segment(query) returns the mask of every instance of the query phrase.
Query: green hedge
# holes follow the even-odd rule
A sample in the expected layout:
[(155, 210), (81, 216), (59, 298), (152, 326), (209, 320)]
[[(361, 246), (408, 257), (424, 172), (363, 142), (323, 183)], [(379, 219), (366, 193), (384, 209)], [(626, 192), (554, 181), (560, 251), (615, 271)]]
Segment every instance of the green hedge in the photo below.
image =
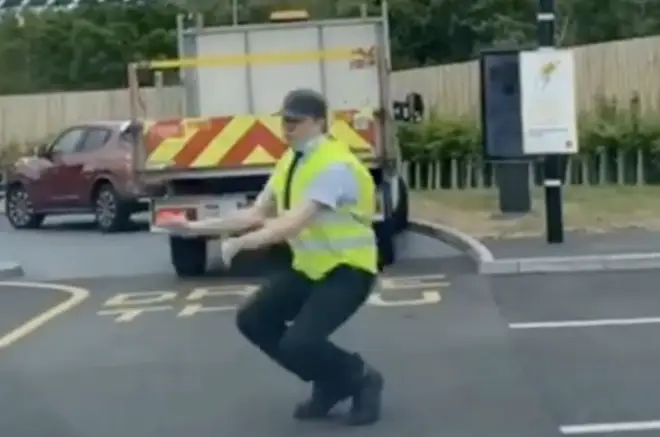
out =
[[(638, 100), (633, 98), (627, 106), (620, 105), (614, 100), (599, 99), (595, 103), (596, 109), (591, 113), (581, 115), (578, 123), (580, 154), (593, 155), (605, 152), (609, 154), (616, 151), (628, 151), (640, 149), (654, 158), (660, 157), (660, 114), (650, 114), (640, 115)], [(482, 152), (482, 140), (479, 121), (473, 118), (461, 117), (432, 116), (420, 124), (401, 124), (398, 129), (400, 143), (405, 161), (438, 161), (453, 157), (479, 156)]]

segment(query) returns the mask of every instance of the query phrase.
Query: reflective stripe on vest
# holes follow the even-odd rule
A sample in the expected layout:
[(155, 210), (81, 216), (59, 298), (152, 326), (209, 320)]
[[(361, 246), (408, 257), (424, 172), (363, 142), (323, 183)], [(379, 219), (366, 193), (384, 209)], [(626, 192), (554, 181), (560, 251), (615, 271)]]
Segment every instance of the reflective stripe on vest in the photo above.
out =
[(350, 211), (338, 211), (324, 211), (317, 216), (314, 221), (313, 226), (323, 225), (328, 231), (336, 226), (343, 227), (350, 226), (350, 229), (355, 229), (356, 223), (365, 227), (358, 232), (351, 232), (352, 236), (347, 236), (343, 232), (341, 238), (336, 237), (329, 239), (328, 238), (316, 239), (312, 236), (303, 236), (290, 240), (290, 244), (292, 248), (306, 251), (333, 250), (343, 250), (359, 248), (375, 244), (375, 237), (371, 227), (372, 225), (371, 220), (360, 216)]
[(366, 235), (361, 237), (353, 237), (338, 239), (327, 240), (301, 239), (292, 240), (290, 244), (293, 249), (308, 252), (323, 251), (344, 250), (360, 248), (373, 246), (376, 243), (374, 235)]

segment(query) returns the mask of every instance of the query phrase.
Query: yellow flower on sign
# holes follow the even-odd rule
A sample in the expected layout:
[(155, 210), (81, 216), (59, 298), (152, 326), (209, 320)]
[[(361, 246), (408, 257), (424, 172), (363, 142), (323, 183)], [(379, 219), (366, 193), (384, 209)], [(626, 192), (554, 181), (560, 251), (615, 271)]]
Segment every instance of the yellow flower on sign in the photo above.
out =
[(540, 77), (541, 75), (541, 87), (544, 88), (548, 83), (552, 75), (557, 69), (559, 65), (559, 61), (552, 61), (544, 64), (541, 68)]

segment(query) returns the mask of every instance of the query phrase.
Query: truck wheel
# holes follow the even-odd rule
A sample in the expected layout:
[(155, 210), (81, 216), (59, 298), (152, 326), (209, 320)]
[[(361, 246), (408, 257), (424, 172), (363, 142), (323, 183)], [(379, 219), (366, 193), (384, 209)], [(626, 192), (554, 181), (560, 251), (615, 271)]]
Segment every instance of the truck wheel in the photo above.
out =
[(402, 178), (398, 178), (398, 202), (393, 212), (394, 231), (398, 234), (404, 231), (408, 227), (409, 221), (409, 202), (408, 187)]
[(207, 264), (207, 241), (203, 238), (185, 238), (172, 236), (170, 239), (170, 245), (171, 261), (175, 271), (178, 276), (183, 278), (201, 276), (206, 272)]
[(393, 221), (391, 218), (374, 224), (374, 228), (377, 240), (378, 254), (378, 265), (380, 270), (384, 267), (393, 264), (396, 258), (396, 251), (394, 238), (395, 236)]
[(128, 226), (130, 219), (130, 213), (120, 198), (113, 186), (109, 183), (104, 183), (97, 188), (93, 197), (94, 201), (94, 213), (98, 228), (105, 233), (117, 232), (125, 230)]

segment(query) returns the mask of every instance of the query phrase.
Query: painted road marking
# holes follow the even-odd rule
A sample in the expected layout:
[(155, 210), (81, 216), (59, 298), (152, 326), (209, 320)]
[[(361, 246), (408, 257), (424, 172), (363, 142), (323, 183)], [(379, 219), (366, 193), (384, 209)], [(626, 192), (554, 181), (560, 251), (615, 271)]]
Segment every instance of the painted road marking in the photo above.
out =
[(649, 318), (635, 318), (613, 319), (583, 320), (561, 321), (535, 322), (513, 323), (509, 324), (509, 328), (514, 329), (542, 329), (565, 328), (581, 328), (594, 327), (617, 326), (627, 326), (653, 324), (660, 324), (660, 317), (651, 317)]
[[(229, 285), (197, 287), (189, 291), (160, 290), (126, 293), (120, 293), (107, 300), (97, 314), (101, 316), (111, 316), (116, 323), (132, 322), (139, 316), (146, 313), (169, 312), (176, 312), (176, 318), (188, 318), (206, 313), (235, 311), (240, 303), (260, 287), (256, 284)], [(442, 290), (450, 285), (444, 274), (383, 278), (380, 284), (380, 291), (372, 293), (367, 303), (371, 306), (385, 308), (397, 308), (438, 304), (442, 299)], [(214, 299), (214, 305), (205, 304), (209, 299)], [(391, 295), (400, 294), (394, 299)], [(414, 293), (414, 297), (408, 296)]]
[(10, 332), (0, 337), (0, 349), (5, 348), (34, 332), (41, 327), (56, 317), (74, 308), (88, 298), (89, 294), (88, 290), (76, 287), (66, 285), (42, 283), (20, 282), (0, 282), (0, 287), (17, 287), (59, 291), (71, 295), (66, 301), (54, 306), (38, 315), (30, 319)]
[(652, 420), (654, 421), (632, 422), (626, 422), (604, 423), (577, 425), (566, 425), (560, 427), (560, 432), (565, 435), (603, 434), (605, 433), (624, 432), (646, 431), (653, 430), (660, 430), (660, 420)]

